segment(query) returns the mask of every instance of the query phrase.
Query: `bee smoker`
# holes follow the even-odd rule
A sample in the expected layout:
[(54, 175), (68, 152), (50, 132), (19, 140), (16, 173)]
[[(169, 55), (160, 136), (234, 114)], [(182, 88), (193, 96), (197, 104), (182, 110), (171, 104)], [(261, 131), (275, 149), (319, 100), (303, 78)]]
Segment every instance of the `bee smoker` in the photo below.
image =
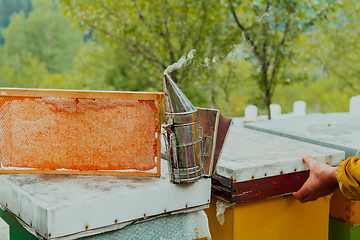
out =
[(198, 120), (198, 111), (179, 88), (170, 77), (167, 73), (163, 74), (165, 109), (165, 117), (166, 123), (163, 128), (166, 130), (165, 137), (165, 141), (167, 148), (167, 155), (169, 170), (169, 177), (171, 182), (180, 184), (181, 183), (191, 183), (195, 182), (203, 177), (203, 165), (201, 153), (201, 146), (202, 142), (199, 129)]

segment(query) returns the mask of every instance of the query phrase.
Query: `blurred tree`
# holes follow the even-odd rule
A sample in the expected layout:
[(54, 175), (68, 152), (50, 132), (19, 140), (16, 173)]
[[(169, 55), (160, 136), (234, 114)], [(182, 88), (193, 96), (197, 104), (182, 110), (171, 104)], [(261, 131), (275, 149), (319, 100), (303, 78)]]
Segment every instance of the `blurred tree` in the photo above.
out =
[[(212, 57), (226, 52), (228, 47), (235, 42), (235, 34), (229, 34), (229, 28), (230, 24), (226, 1), (205, 0), (195, 1), (184, 0), (178, 1), (158, 0), (152, 1), (148, 0), (144, 1), (131, 0), (115, 1), (103, 0), (99, 1), (83, 0), (62, 0), (65, 11), (65, 15), (69, 16), (74, 22), (80, 23), (82, 30), (86, 27), (92, 28), (102, 42), (108, 42), (113, 45), (121, 45), (131, 53), (131, 60), (137, 65), (137, 69), (144, 69), (149, 75), (148, 81), (159, 86), (162, 84), (161, 76), (166, 67), (175, 62), (181, 57), (185, 55), (192, 49), (196, 49), (198, 58)], [(192, 101), (201, 101), (203, 93), (195, 82), (197, 81), (197, 71), (179, 69), (170, 76), (179, 84), (186, 94), (192, 95)]]
[(0, 0), (0, 45), (4, 44), (5, 40), (2, 34), (2, 29), (3, 29), (7, 28), (10, 23), (10, 16), (15, 13), (19, 13), (17, 12), (22, 11), (25, 13), (25, 17), (27, 18), (29, 13), (32, 9), (31, 0)]
[(1, 53), (1, 48), (0, 51), (0, 87), (15, 87), (34, 88), (38, 87), (45, 78), (49, 74), (44, 63), (40, 62), (37, 58), (32, 57), (31, 54), (14, 55), (5, 57)]
[(349, 109), (349, 101), (351, 97), (360, 93), (360, 84), (359, 71), (356, 66), (360, 64), (360, 53), (357, 46), (360, 39), (360, 29), (357, 23), (359, 22), (360, 4), (358, 1), (350, 0), (345, 0), (342, 7), (338, 11), (329, 13), (326, 21), (320, 22), (317, 26), (301, 36), (297, 49), (303, 52), (298, 60), (299, 64), (297, 69), (292, 69), (288, 74), (293, 76), (300, 72), (307, 73), (309, 79), (302, 83), (291, 84), (279, 88), (273, 98), (273, 100), (280, 104), (285, 111), (292, 112), (292, 102), (299, 100), (303, 100), (307, 102), (308, 113), (319, 112), (347, 112)]
[(130, 91), (138, 90), (143, 91), (152, 91), (156, 86), (152, 86), (147, 80), (147, 74), (144, 72), (138, 71), (126, 60), (129, 58), (128, 53), (121, 48), (122, 47), (115, 48), (109, 44), (104, 43), (102, 44), (88, 40), (77, 52), (74, 61), (73, 70), (71, 74), (53, 74), (47, 77), (45, 81), (39, 86), (43, 88), (51, 88), (49, 87), (76, 89), (103, 90)]
[(335, 76), (325, 77), (318, 78), (314, 83), (311, 79), (300, 82), (289, 85), (280, 85), (273, 97), (274, 102), (281, 105), (283, 114), (284, 113), (293, 111), (293, 103), (300, 100), (305, 101), (307, 105), (307, 113), (316, 113), (345, 112), (349, 112), (349, 101), (352, 96), (357, 94), (349, 88), (343, 89), (340, 85), (344, 84)]
[(247, 94), (251, 88), (252, 93), (257, 96), (256, 87), (252, 85), (251, 76), (253, 72), (253, 67), (249, 62), (245, 60), (243, 54), (233, 51), (238, 49), (240, 45), (235, 45), (233, 50), (225, 57), (216, 56), (212, 59), (206, 58), (203, 64), (203, 71), (199, 71), (200, 79), (199, 84), (200, 82), (202, 88), (207, 90), (210, 100), (210, 107), (216, 109), (222, 110), (227, 116), (231, 117), (240, 115), (251, 99)]
[(33, 4), (34, 10), (30, 13), (28, 18), (25, 18), (25, 14), (22, 12), (11, 17), (11, 24), (3, 32), (5, 39), (5, 44), (3, 47), (3, 53), (5, 56), (22, 55), (26, 55), (30, 54), (32, 58), (35, 58), (44, 64), (50, 73), (69, 72), (72, 68), (72, 62), (76, 51), (80, 46), (82, 42), (82, 33), (74, 30), (72, 25), (69, 20), (63, 18), (63, 13), (58, 1), (51, 1), (33, 0)]
[(262, 98), (266, 108), (268, 117), (271, 118), (270, 113), (270, 109), (271, 99), (278, 84), (286, 83), (287, 79), (284, 75), (286, 68), (291, 64), (294, 57), (294, 44), (300, 35), (306, 31), (318, 21), (324, 19), (330, 10), (335, 10), (335, 1), (326, 1), (328, 2), (307, 0), (302, 1), (294, 0), (281, 1), (259, 0), (229, 0), (230, 9), (238, 28), (243, 36), (252, 47), (253, 57), (249, 59), (254, 65), (255, 69), (255, 73), (254, 77), (262, 93)]
[(316, 60), (317, 65), (321, 66), (322, 70), (330, 77), (339, 79), (338, 86), (341, 90), (346, 86), (355, 92), (360, 93), (360, 70), (358, 66), (360, 65), (360, 51), (359, 47), (360, 41), (360, 2), (356, 0), (343, 0), (343, 6), (339, 11), (329, 14), (328, 21), (320, 23), (319, 27), (315, 29), (310, 33), (308, 35), (305, 43), (302, 47), (307, 49), (311, 49), (311, 51), (307, 51), (308, 58)]

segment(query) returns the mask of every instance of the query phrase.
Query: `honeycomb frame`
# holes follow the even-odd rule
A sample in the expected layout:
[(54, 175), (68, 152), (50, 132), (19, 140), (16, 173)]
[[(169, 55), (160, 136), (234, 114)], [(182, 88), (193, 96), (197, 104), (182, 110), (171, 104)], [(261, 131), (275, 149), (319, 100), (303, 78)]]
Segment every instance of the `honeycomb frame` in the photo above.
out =
[[(160, 142), (162, 107), (162, 100), (165, 94), (157, 92), (129, 92), (107, 91), (94, 91), (72, 90), (59, 90), (37, 89), (2, 88), (0, 88), (0, 109), (3, 107), (1, 101), (21, 100), (22, 101), (28, 99), (52, 99), (56, 98), (76, 100), (80, 99), (82, 100), (86, 99), (100, 101), (110, 100), (113, 101), (136, 101), (141, 103), (143, 101), (151, 103), (151, 106), (155, 106), (154, 111), (155, 134), (154, 138), (154, 159), (155, 167), (149, 170), (129, 169), (120, 169), (111, 170), (93, 169), (89, 170), (83, 169), (70, 169), (58, 167), (55, 169), (30, 168), (11, 166), (3, 166), (3, 159), (0, 151), (0, 160), (1, 164), (0, 173), (13, 173), (36, 174), (69, 174), (92, 175), (112, 175), (135, 176), (153, 176), (160, 177), (161, 173), (161, 146)], [(0, 125), (0, 131), (4, 131), (1, 128), (4, 127)], [(1, 111), (0, 111), (0, 118), (2, 113)], [(141, 113), (137, 115), (141, 117)]]

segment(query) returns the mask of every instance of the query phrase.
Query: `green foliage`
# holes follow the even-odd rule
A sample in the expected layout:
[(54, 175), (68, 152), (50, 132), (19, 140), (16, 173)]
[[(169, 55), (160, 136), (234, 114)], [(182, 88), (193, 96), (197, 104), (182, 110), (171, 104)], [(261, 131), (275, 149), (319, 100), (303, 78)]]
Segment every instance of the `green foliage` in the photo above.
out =
[(53, 2), (51, 1), (33, 0), (34, 11), (31, 11), (27, 20), (23, 12), (16, 14), (11, 17), (11, 25), (3, 31), (6, 42), (3, 49), (5, 55), (10, 56), (17, 54), (25, 55), (30, 54), (45, 64), (48, 70), (53, 73), (62, 72), (69, 72), (72, 67), (72, 61), (76, 51), (80, 46), (82, 39), (82, 35), (79, 31), (72, 30), (72, 26), (70, 22), (64, 18), (58, 1)]
[(82, 32), (73, 29), (73, 25), (64, 18), (58, 2), (33, 0), (34, 10), (27, 19), (23, 12), (11, 16), (11, 25), (3, 32), (7, 42), (0, 50), (0, 85), (8, 87), (51, 88), (86, 89), (109, 90), (141, 90), (152, 91), (157, 85), (148, 80), (148, 75), (134, 69), (127, 59), (132, 57), (121, 48), (115, 48), (107, 44), (101, 44), (89, 41), (81, 47)]
[(176, 61), (182, 56), (192, 49), (196, 49), (200, 56), (213, 56), (221, 49), (220, 40), (224, 40), (223, 33), (226, 29), (225, 24), (228, 19), (227, 15), (224, 11), (226, 3), (223, 1), (162, 1), (158, 0), (152, 1), (137, 1), (131, 0), (117, 1), (101, 0), (103, 1), (79, 0), (62, 0), (65, 10), (65, 15), (69, 16), (73, 21), (81, 24), (81, 28), (89, 27), (96, 30), (97, 36), (101, 39), (112, 44), (121, 45), (125, 46), (128, 50), (134, 54), (132, 58), (142, 64), (155, 66), (162, 71), (169, 65)]
[(33, 88), (38, 87), (40, 83), (44, 80), (48, 73), (44, 63), (41, 63), (38, 59), (34, 58), (29, 54), (24, 55), (13, 55), (9, 57), (5, 58), (0, 57), (0, 86), (5, 87), (16, 87)]
[(103, 43), (108, 43), (114, 46), (121, 46), (129, 52), (129, 60), (133, 65), (134, 69), (147, 73), (147, 81), (158, 90), (162, 90), (162, 74), (168, 66), (187, 54), (192, 49), (196, 49), (197, 59), (190, 68), (182, 68), (171, 74), (173, 79), (196, 106), (203, 106), (208, 104), (207, 92), (202, 88), (207, 79), (200, 79), (203, 75), (199, 73), (199, 65), (205, 58), (226, 53), (231, 45), (236, 42), (237, 35), (231, 34), (231, 22), (226, 1), (208, 0), (193, 1), (185, 0), (178, 1), (158, 0), (152, 1), (148, 0), (144, 1), (129, 0), (119, 1), (113, 1), (103, 0), (99, 1), (83, 0), (61, 0), (65, 10), (65, 15), (71, 18), (73, 22), (79, 23), (82, 29), (88, 28), (93, 29), (96, 37)]
[(0, 85), (6, 87), (24, 87), (35, 88), (41, 86), (56, 87), (56, 82), (51, 86), (47, 83), (53, 78), (56, 80), (60, 77), (54, 73), (71, 72), (73, 60), (74, 56), (82, 41), (82, 34), (78, 31), (73, 30), (72, 24), (67, 20), (63, 18), (63, 14), (60, 7), (59, 2), (35, 0), (33, 2), (34, 9), (27, 18), (22, 11), (11, 16), (11, 24), (3, 31), (5, 39), (5, 44), (0, 49)]
[[(298, 1), (294, 0), (277, 2), (260, 0), (256, 1), (188, 1), (184, 0), (180, 1), (109, 1), (105, 0), (99, 1), (62, 0), (66, 15), (83, 28), (88, 27), (94, 30), (101, 41), (114, 45), (123, 45), (132, 55), (132, 59), (137, 65), (138, 69), (142, 68), (150, 75), (149, 79), (155, 82), (160, 80), (161, 73), (166, 67), (185, 55), (191, 49), (196, 48), (198, 56), (198, 63), (202, 63), (205, 58), (220, 55), (223, 59), (230, 45), (237, 42), (246, 40), (242, 47), (250, 48), (252, 55), (247, 58), (253, 67), (248, 66), (246, 74), (238, 75), (228, 69), (225, 59), (219, 66), (208, 69), (202, 69), (194, 63), (191, 68), (182, 69), (172, 74), (173, 78), (194, 103), (201, 106), (207, 105), (216, 108), (223, 106), (228, 115), (238, 114), (237, 110), (231, 110), (236, 96), (242, 93), (238, 86), (255, 86), (246, 83), (245, 79), (250, 79), (249, 73), (259, 89), (250, 92), (259, 94), (263, 101), (269, 115), (269, 106), (277, 84), (287, 84), (291, 76), (291, 81), (299, 81), (307, 77), (305, 73), (290, 71), (285, 70), (295, 64), (294, 56), (298, 53), (294, 50), (295, 43), (299, 36), (317, 21), (325, 18), (328, 11), (336, 9), (333, 1), (325, 3), (314, 1)], [(235, 20), (229, 17), (229, 8)], [(249, 98), (242, 98), (243, 102), (248, 102)]]
[[(64, 8), (60, 9), (58, 2), (34, 0), (34, 11), (28, 15), (22, 11), (12, 16), (10, 26), (3, 30), (6, 41), (0, 48), (0, 86), (107, 90), (162, 91), (162, 73), (166, 67), (186, 55), (190, 49), (196, 49), (197, 53), (191, 65), (170, 74), (195, 106), (217, 108), (229, 116), (241, 116), (247, 104), (255, 104), (262, 113), (270, 102), (279, 103), (285, 112), (291, 112), (293, 101), (302, 100), (307, 102), (309, 112), (347, 111), (349, 98), (360, 93), (360, 86), (358, 70), (359, 55), (357, 46), (359, 33), (358, 25), (360, 4), (354, 0), (346, 0), (339, 10), (330, 1), (327, 8), (319, 1), (284, 1), (276, 2), (260, 1), (216, 0), (191, 2), (186, 0), (176, 1), (120, 1), (60, 0)], [(73, 27), (93, 31), (97, 41), (82, 42), (82, 33)], [(75, 25), (64, 19), (64, 15), (71, 18)]]
[(270, 107), (272, 97), (278, 84), (287, 84), (287, 79), (285, 71), (293, 62), (295, 53), (294, 48), (296, 41), (301, 34), (308, 30), (309, 26), (315, 25), (315, 22), (325, 18), (329, 11), (335, 9), (335, 1), (327, 1), (327, 2), (307, 0), (308, 1), (300, 1), (294, 0), (284, 1), (246, 0), (248, 1), (229, 0), (232, 13), (239, 29), (248, 43), (252, 46), (253, 56), (250, 60), (254, 65), (255, 71), (254, 78), (262, 93), (262, 97), (270, 119)]
[(123, 49), (113, 47), (108, 44), (100, 44), (89, 41), (77, 51), (74, 61), (73, 72), (70, 74), (56, 74), (48, 77), (40, 87), (47, 88), (53, 87), (57, 88), (78, 89), (101, 90), (134, 91), (134, 90), (149, 91), (153, 91), (157, 84), (151, 84), (146, 73), (137, 71), (129, 63), (127, 59), (129, 57)]
[(204, 106), (221, 110), (226, 115), (230, 117), (235, 116), (240, 116), (253, 97), (252, 93), (258, 96), (257, 88), (250, 79), (254, 70), (250, 62), (244, 60), (243, 54), (235, 51), (238, 46), (235, 46), (231, 53), (224, 57), (217, 56), (212, 59), (206, 59), (197, 70), (199, 81), (196, 83), (207, 93), (203, 95), (206, 96), (208, 104)]
[(319, 112), (341, 112), (348, 111), (350, 97), (360, 94), (360, 87), (359, 68), (355, 66), (360, 65), (360, 53), (357, 46), (360, 41), (360, 29), (358, 25), (360, 18), (360, 2), (353, 0), (346, 0), (339, 11), (333, 12), (328, 15), (327, 20), (320, 23), (305, 34), (301, 36), (297, 47), (299, 54), (297, 67), (288, 72), (288, 76), (299, 76), (299, 73), (306, 73), (308, 80), (303, 83), (293, 84), (279, 88), (274, 97), (274, 101), (282, 106), (285, 112), (292, 112), (292, 102), (299, 100), (303, 100), (307, 102), (308, 108), (308, 113)]
[(10, 23), (10, 16), (15, 13), (19, 13), (17, 12), (22, 11), (24, 12), (26, 17), (27, 17), (29, 13), (32, 9), (31, 0), (0, 0), (0, 45), (4, 44), (5, 40), (2, 34), (2, 29), (7, 28)]
[(320, 112), (324, 113), (335, 112), (349, 112), (349, 101), (352, 96), (357, 95), (357, 93), (350, 89), (346, 89), (339, 87), (339, 79), (332, 77), (327, 77), (325, 76), (312, 83), (309, 81), (302, 82), (298, 82), (288, 86), (279, 86), (277, 91), (273, 98), (274, 103), (277, 103), (281, 105), (283, 114), (284, 113), (293, 111), (293, 102), (301, 100), (307, 102), (307, 113), (316, 113)]
[(312, 58), (318, 62), (329, 76), (337, 78), (342, 82), (341, 87), (348, 87), (357, 92), (360, 92), (360, 71), (359, 67), (360, 61), (360, 51), (359, 47), (360, 41), (360, 17), (360, 2), (355, 0), (345, 0), (343, 6), (340, 11), (335, 12), (329, 15), (328, 21), (321, 23), (318, 28), (314, 29), (307, 37), (306, 47), (313, 50), (308, 52), (308, 58)]
[(247, 105), (253, 101), (254, 101), (254, 96), (258, 96), (260, 93), (254, 81), (252, 81), (252, 74), (254, 71), (253, 67), (250, 62), (246, 61), (238, 61), (235, 63), (229, 63), (229, 59), (226, 59), (217, 71), (214, 76), (217, 80), (215, 83), (215, 88), (217, 88), (218, 92), (216, 95), (217, 108), (222, 109), (225, 114), (230, 117), (243, 115), (243, 113)]
[(6, 42), (4, 46), (0, 48), (0, 86), (11, 87), (76, 89), (111, 90), (135, 90), (152, 91), (157, 87), (157, 83), (151, 82), (147, 74), (134, 68), (128, 60), (131, 56), (120, 47), (116, 48), (110, 45), (89, 41), (82, 45), (82, 32), (73, 29), (73, 25), (67, 20), (63, 18), (63, 13), (59, 6), (59, 2), (34, 0), (34, 9), (26, 19), (23, 12), (13, 15), (9, 27), (4, 31)]

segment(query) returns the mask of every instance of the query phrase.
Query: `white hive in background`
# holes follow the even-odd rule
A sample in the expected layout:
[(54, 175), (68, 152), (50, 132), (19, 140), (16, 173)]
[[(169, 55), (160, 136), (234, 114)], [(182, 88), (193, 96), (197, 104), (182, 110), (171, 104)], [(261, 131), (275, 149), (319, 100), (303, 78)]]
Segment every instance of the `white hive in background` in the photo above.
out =
[(257, 120), (258, 114), (258, 109), (257, 107), (253, 105), (250, 105), (245, 108), (244, 117), (246, 122), (247, 121), (253, 121)]
[(270, 107), (271, 119), (276, 119), (280, 117), (281, 117), (281, 106), (278, 104), (271, 104)]
[(306, 103), (303, 101), (297, 101), (293, 103), (293, 114), (296, 116), (305, 116), (306, 114)]
[(351, 115), (356, 116), (360, 116), (360, 95), (356, 96), (353, 96), (350, 100), (350, 106), (349, 111)]

